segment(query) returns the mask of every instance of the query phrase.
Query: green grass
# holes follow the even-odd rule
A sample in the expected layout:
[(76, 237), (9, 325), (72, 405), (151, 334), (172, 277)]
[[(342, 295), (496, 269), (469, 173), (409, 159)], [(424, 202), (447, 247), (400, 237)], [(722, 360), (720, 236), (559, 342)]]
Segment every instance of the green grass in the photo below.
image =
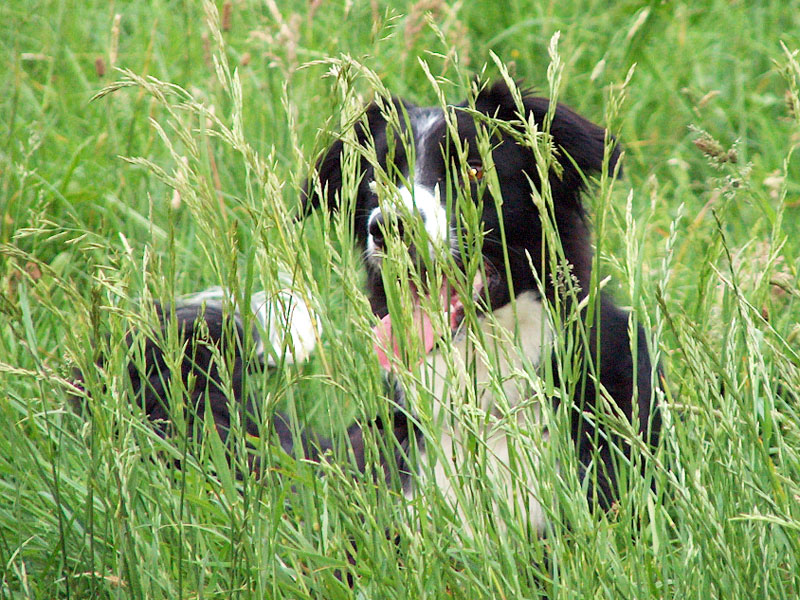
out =
[[(607, 3), (590, 1), (426, 3), (430, 18), (411, 4), (280, 2), (275, 15), (268, 3), (233, 1), (229, 26), (217, 41), (200, 2), (9, 1), (0, 6), (0, 261), (0, 598), (100, 597), (263, 598), (796, 598), (800, 592), (800, 331), (797, 268), (800, 251), (800, 165), (793, 151), (800, 139), (799, 69), (800, 6), (797, 2)], [(586, 198), (597, 233), (598, 266), (621, 303), (633, 307), (668, 375), (663, 443), (645, 469), (658, 491), (632, 473), (614, 513), (593, 516), (583, 502), (568, 441), (556, 433), (545, 448), (517, 430), (523, 460), (537, 461), (553, 526), (546, 540), (536, 539), (508, 512), (475, 509), (467, 531), (434, 489), (423, 488), (424, 510), (412, 511), (389, 489), (352, 481), (331, 465), (323, 478), (310, 466), (261, 448), (272, 469), (265, 482), (235, 480), (219, 445), (160, 440), (125, 399), (125, 329), (139, 299), (166, 299), (210, 285), (228, 284), (242, 297), (274, 286), (279, 265), (296, 270), (323, 320), (322, 344), (308, 365), (259, 378), (267, 414), (280, 405), (323, 430), (342, 431), (352, 416), (369, 417), (383, 410), (379, 370), (371, 353), (369, 308), (359, 288), (363, 275), (343, 222), (326, 227), (322, 215), (292, 225), (300, 185), (314, 159), (381, 82), (386, 89), (426, 104), (464, 99), (471, 75), (499, 76), (492, 52), (517, 76), (547, 93), (548, 44), (559, 30), (559, 99), (615, 132), (625, 145), (624, 178)], [(79, 415), (68, 404), (69, 379), (75, 366), (92, 373), (93, 412)], [(504, 490), (473, 484), (477, 505), (488, 506)], [(712, 139), (736, 151), (736, 163), (714, 161)], [(104, 87), (122, 79), (134, 85), (92, 100)], [(352, 591), (334, 575), (343, 568), (358, 578)], [(548, 378), (528, 373), (533, 388), (548, 391)], [(103, 373), (89, 368), (101, 352), (107, 357)], [(345, 552), (355, 540), (356, 567), (349, 567)], [(214, 56), (230, 67), (216, 73)], [(553, 414), (553, 431), (564, 415)]]

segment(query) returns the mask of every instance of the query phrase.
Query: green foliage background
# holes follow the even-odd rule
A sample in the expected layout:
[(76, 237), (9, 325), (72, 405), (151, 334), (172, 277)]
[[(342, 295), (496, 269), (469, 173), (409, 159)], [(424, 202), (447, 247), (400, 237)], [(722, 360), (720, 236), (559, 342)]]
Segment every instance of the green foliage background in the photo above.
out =
[[(222, 41), (216, 39), (201, 2), (9, 1), (0, 6), (0, 387), (0, 596), (7, 598), (99, 597), (640, 598), (796, 598), (800, 589), (800, 442), (797, 277), (800, 218), (798, 62), (800, 6), (797, 2), (486, 1), (350, 2), (233, 1), (220, 4)], [(478, 517), (471, 534), (460, 529), (439, 498), (431, 500), (429, 521), (413, 522), (386, 489), (372, 494), (332, 472), (322, 479), (306, 465), (289, 461), (268, 482), (234, 481), (221, 450), (209, 442), (196, 451), (159, 439), (119, 396), (127, 357), (121, 339), (136, 298), (167, 298), (220, 283), (255, 291), (281, 262), (309, 266), (326, 333), (319, 353), (306, 368), (265, 376), (268, 399), (336, 431), (354, 414), (375, 414), (379, 375), (370, 362), (369, 328), (357, 259), (339, 240), (325, 237), (320, 217), (290, 228), (301, 181), (353, 108), (373, 94), (365, 66), (393, 93), (427, 104), (436, 104), (435, 79), (449, 102), (461, 101), (472, 75), (498, 76), (492, 52), (523, 82), (548, 93), (549, 44), (557, 31), (562, 64), (558, 98), (594, 121), (605, 123), (625, 146), (624, 179), (589, 201), (603, 274), (611, 275), (618, 299), (637, 310), (669, 374), (665, 439), (647, 473), (659, 483), (657, 494), (634, 482), (615, 514), (594, 516), (580, 504), (577, 482), (554, 482), (555, 525), (546, 539)], [(91, 366), (101, 347), (110, 358), (92, 386), (105, 403), (88, 417), (71, 411), (67, 400), (73, 366)], [(139, 83), (92, 100), (105, 86), (126, 77)], [(358, 583), (351, 589), (335, 575), (348, 568)], [(345, 550), (354, 539), (356, 566), (349, 566)], [(179, 86), (163, 103), (163, 81)], [(215, 69), (221, 51), (231, 71)], [(399, 528), (399, 546), (384, 534)]]

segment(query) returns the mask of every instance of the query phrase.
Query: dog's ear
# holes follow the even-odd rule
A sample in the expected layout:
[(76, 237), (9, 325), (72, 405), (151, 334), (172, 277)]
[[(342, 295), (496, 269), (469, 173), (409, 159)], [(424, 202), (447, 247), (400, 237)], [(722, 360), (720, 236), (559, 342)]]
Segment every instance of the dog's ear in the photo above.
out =
[[(336, 139), (317, 161), (312, 173), (308, 176), (301, 190), (302, 216), (307, 216), (311, 211), (320, 207), (324, 196), (327, 208), (332, 211), (338, 208), (342, 186), (342, 157), (345, 146), (345, 142), (341, 139)], [(375, 129), (382, 129), (384, 120), (379, 107), (374, 101), (366, 108), (363, 117), (354, 125), (357, 146), (364, 144), (370, 136), (374, 136)]]
[(313, 170), (306, 179), (301, 189), (301, 216), (305, 217), (320, 206), (322, 200), (321, 196), (327, 198), (327, 207), (331, 210), (335, 209), (342, 186), (341, 156), (344, 148), (344, 142), (337, 138), (317, 161)]
[[(342, 157), (346, 143), (341, 139), (336, 139), (318, 160), (313, 171), (305, 181), (301, 191), (302, 215), (305, 216), (322, 204), (320, 192), (325, 199), (327, 208), (332, 211), (338, 208), (342, 186)], [(365, 108), (364, 112), (354, 126), (355, 134), (355, 149), (374, 143), (378, 147), (385, 141), (387, 122), (382, 106), (386, 103), (372, 102)], [(402, 123), (404, 112), (414, 107), (397, 98), (393, 97), (390, 100)], [(366, 163), (362, 157), (360, 175), (366, 170)]]
[[(557, 152), (557, 159), (564, 169), (565, 178), (582, 188), (582, 174), (587, 175), (602, 171), (606, 139), (606, 130), (582, 117), (564, 105), (558, 103), (550, 128)], [(479, 93), (476, 99), (476, 110), (503, 120), (519, 120), (520, 115), (511, 91), (505, 81), (501, 80)], [(534, 96), (530, 89), (520, 88), (527, 119), (531, 114), (538, 127), (542, 127), (551, 102), (546, 98)], [(609, 159), (608, 171), (613, 173), (620, 154), (620, 148), (613, 136), (609, 136), (609, 143), (613, 146)]]

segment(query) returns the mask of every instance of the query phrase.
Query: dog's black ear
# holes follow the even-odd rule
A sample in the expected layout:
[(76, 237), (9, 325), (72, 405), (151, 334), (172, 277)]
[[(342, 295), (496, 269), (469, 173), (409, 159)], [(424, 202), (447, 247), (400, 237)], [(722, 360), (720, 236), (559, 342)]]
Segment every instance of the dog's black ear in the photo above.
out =
[[(564, 169), (565, 177), (582, 188), (582, 175), (588, 175), (602, 170), (606, 139), (606, 130), (582, 117), (564, 105), (558, 104), (554, 114), (550, 129), (558, 154), (556, 157)], [(521, 117), (511, 91), (505, 81), (501, 80), (479, 93), (476, 99), (476, 109), (486, 114), (502, 120), (517, 120)], [(522, 100), (527, 119), (531, 114), (538, 127), (542, 127), (551, 102), (546, 98), (534, 96), (530, 89), (521, 88)], [(609, 159), (608, 171), (613, 173), (620, 154), (620, 148), (613, 136), (609, 136), (609, 142), (613, 147)]]
[[(329, 210), (336, 210), (339, 205), (343, 182), (342, 171), (342, 158), (346, 142), (337, 138), (318, 160), (313, 171), (305, 181), (301, 191), (302, 216), (306, 216), (321, 205), (324, 199)], [(407, 127), (406, 116), (416, 106), (396, 97), (392, 97), (387, 101), (370, 103), (365, 109), (363, 114), (354, 125), (355, 137), (353, 148), (357, 153), (359, 148), (366, 148), (374, 144), (376, 149), (386, 146), (388, 124), (386, 114), (387, 108), (390, 113), (396, 113), (398, 124), (401, 131)], [(359, 177), (367, 172), (369, 165), (363, 155), (360, 161)]]
[(306, 179), (301, 189), (301, 217), (309, 216), (310, 212), (318, 208), (322, 201), (322, 197), (326, 198), (327, 207), (331, 210), (335, 209), (342, 186), (342, 178), (341, 161), (344, 142), (337, 138), (318, 160), (312, 172)]
[[(346, 142), (337, 138), (318, 160), (313, 171), (304, 183), (301, 193), (302, 211), (303, 216), (307, 215), (313, 210), (320, 207), (322, 200), (320, 192), (326, 200), (327, 209), (334, 211), (338, 208), (342, 186), (342, 157)], [(354, 125), (355, 135), (355, 141), (354, 150), (372, 143), (379, 144), (380, 140), (384, 138), (387, 125), (383, 110), (378, 102), (372, 102), (365, 109), (364, 113)], [(391, 102), (402, 118), (402, 111), (410, 107), (397, 98), (391, 98)], [(362, 158), (361, 175), (367, 166)]]

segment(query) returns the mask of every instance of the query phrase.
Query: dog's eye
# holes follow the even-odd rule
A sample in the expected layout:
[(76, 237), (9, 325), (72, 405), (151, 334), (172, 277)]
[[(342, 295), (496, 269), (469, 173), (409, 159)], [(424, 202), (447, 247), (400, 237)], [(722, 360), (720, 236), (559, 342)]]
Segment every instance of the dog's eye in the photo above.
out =
[(470, 180), (476, 182), (482, 180), (484, 175), (484, 171), (483, 164), (479, 161), (470, 161), (467, 166), (467, 173)]

